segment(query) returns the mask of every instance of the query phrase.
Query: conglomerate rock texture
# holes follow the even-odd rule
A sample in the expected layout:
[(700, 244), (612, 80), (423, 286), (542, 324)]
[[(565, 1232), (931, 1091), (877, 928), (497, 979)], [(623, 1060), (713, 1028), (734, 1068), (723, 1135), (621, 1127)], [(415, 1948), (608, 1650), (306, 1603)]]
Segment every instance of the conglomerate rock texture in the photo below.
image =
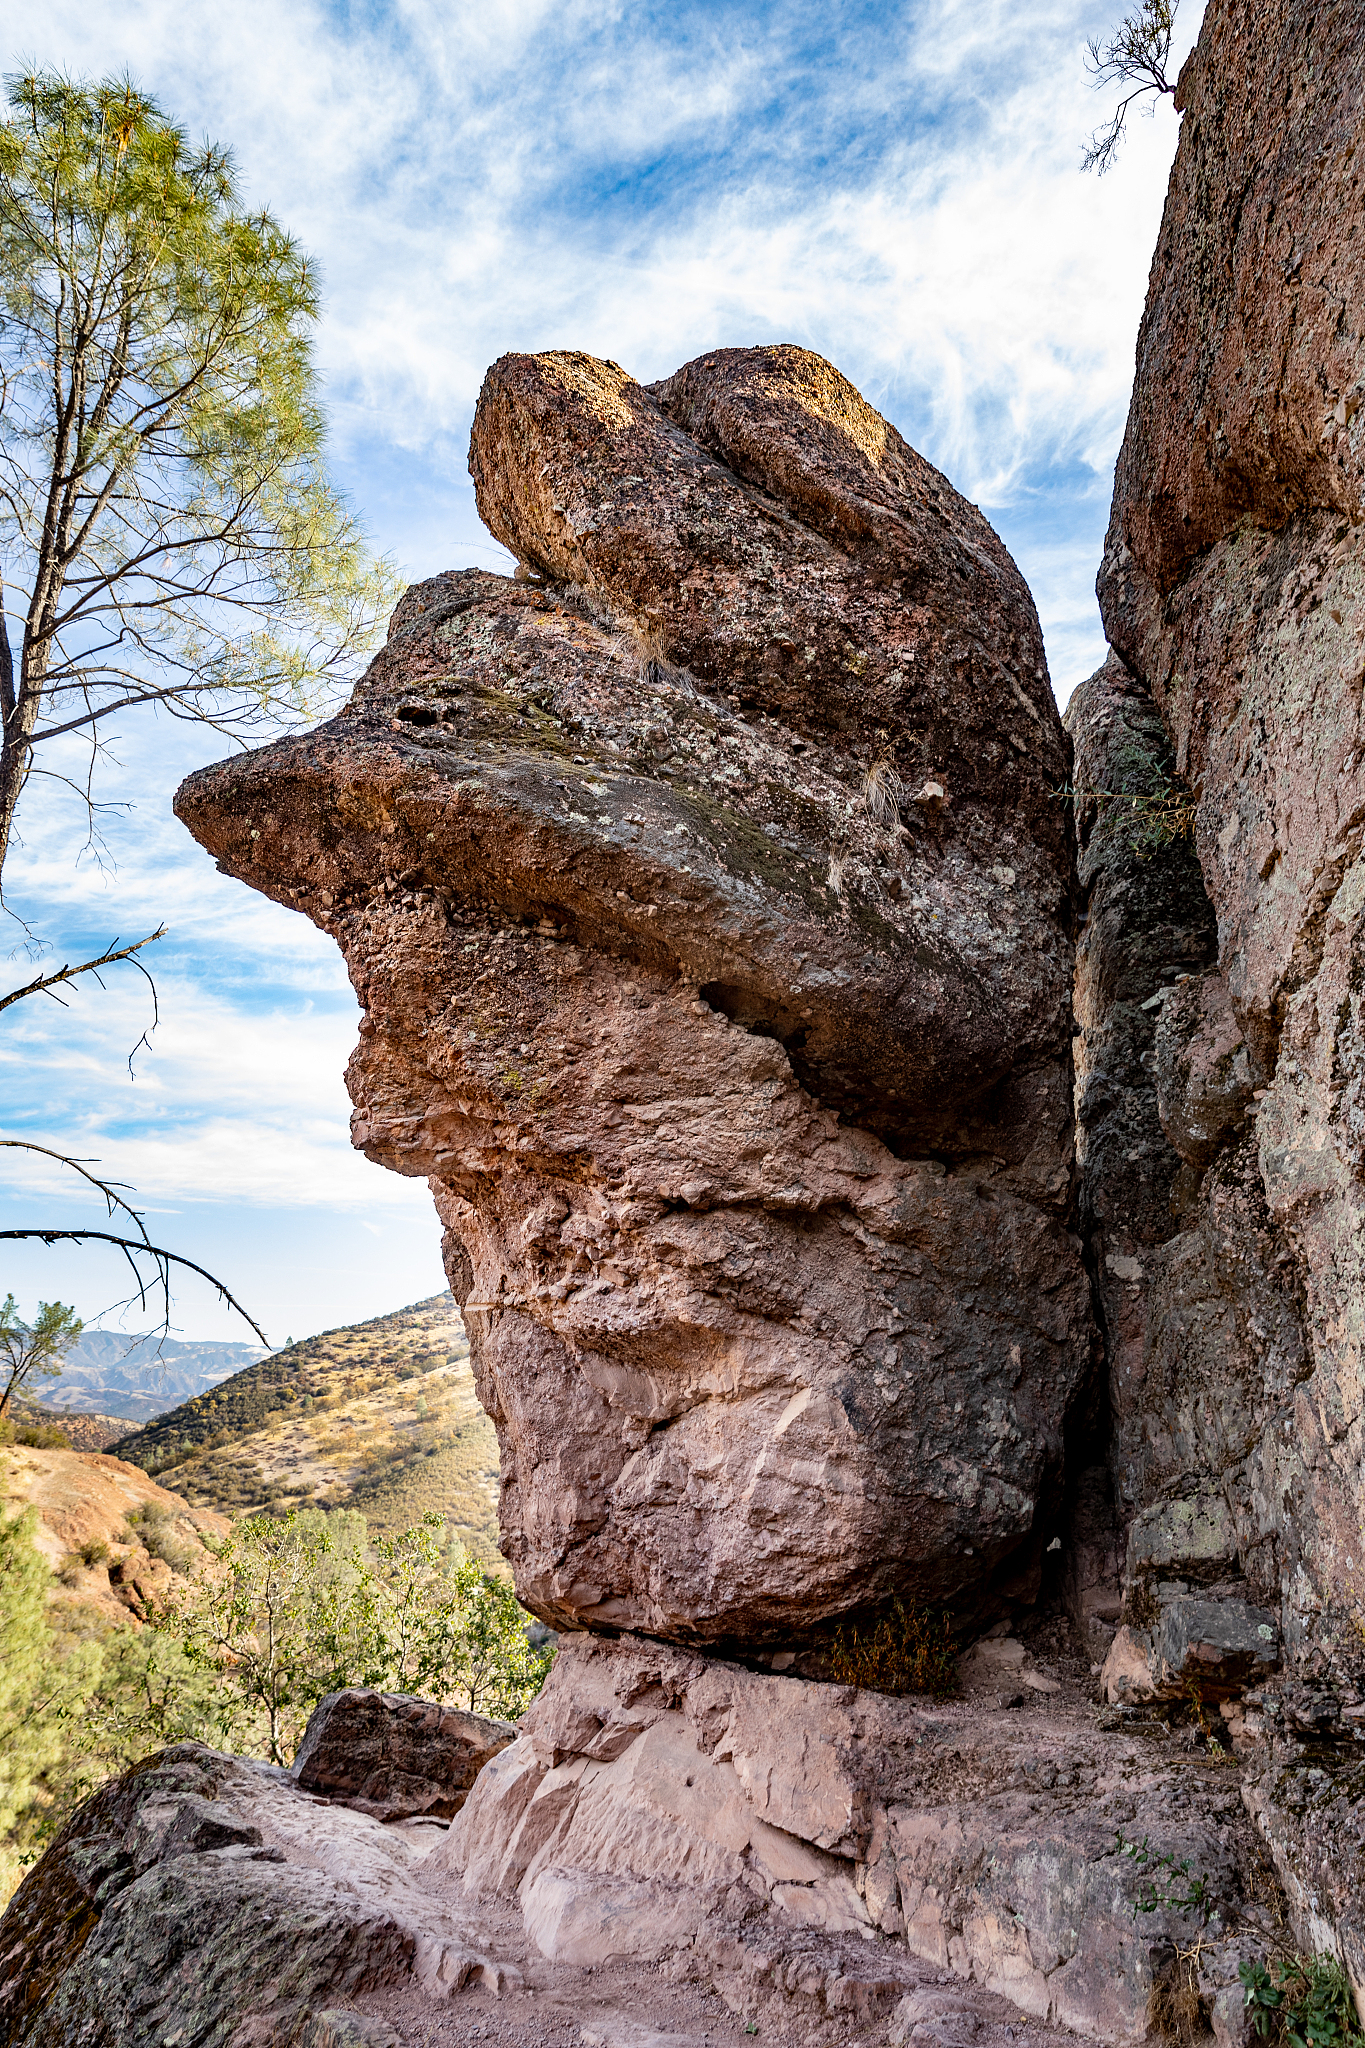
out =
[[(1360, 494), (1365, 457), (1365, 233), (1361, 233), (1360, 111), (1365, 80), (1365, 19), (1358, 1), (1216, 0), (1179, 84), (1184, 120), (1138, 346), (1138, 369), (1098, 592), (1108, 633), (1140, 696), (1150, 692), (1168, 744), (1165, 768), (1193, 791), (1198, 862), (1217, 929), (1217, 957), (1154, 960), (1148, 1095), (1141, 1119), (1152, 1170), (1126, 1224), (1146, 1328), (1113, 1355), (1117, 1466), (1130, 1509), (1180, 1498), (1193, 1508), (1181, 1538), (1156, 1514), (1154, 1567), (1168, 1577), (1243, 1575), (1280, 1600), (1290, 1648), (1354, 1662), (1365, 1595), (1365, 1113), (1365, 729), (1365, 532)], [(1150, 1129), (1153, 1094), (1167, 1148)]]
[(353, 700), (328, 726), (189, 778), (176, 809), (221, 865), (336, 935), (365, 1011), (350, 1071), (354, 1143), (390, 1168), (431, 1177), (479, 1381), (502, 1448), (502, 1536), (522, 1600), (551, 1623), (630, 1628), (691, 1643), (775, 1642), (896, 1591), (981, 1613), (1031, 1591), (1056, 1512), (1067, 1417), (1090, 1372), (1091, 1317), (1072, 1213), (1069, 817), (1054, 796), (1068, 765), (1029, 592), (992, 530), (826, 362), (794, 347), (715, 352), (647, 390), (613, 364), (574, 354), (505, 357), (488, 373), (470, 454), (483, 516), (523, 563), (516, 581), (468, 570), (410, 589)]

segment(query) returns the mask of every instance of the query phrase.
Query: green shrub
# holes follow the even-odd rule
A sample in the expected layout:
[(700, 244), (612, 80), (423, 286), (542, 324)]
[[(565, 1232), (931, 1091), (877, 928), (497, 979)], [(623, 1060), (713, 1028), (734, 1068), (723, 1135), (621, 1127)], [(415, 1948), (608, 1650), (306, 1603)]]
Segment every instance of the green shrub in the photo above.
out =
[(54, 1632), (46, 1613), (50, 1574), (34, 1543), (38, 1512), (31, 1505), (15, 1518), (0, 1514), (0, 1896), (8, 1896), (34, 1853), (34, 1808), (40, 1806), (43, 1780), (83, 1728), (83, 1711), (98, 1674), (99, 1650), (80, 1644), (67, 1657), (57, 1655)]
[(150, 1502), (127, 1512), (125, 1519), (131, 1531), (135, 1533), (150, 1556), (166, 1562), (177, 1575), (188, 1576), (195, 1562), (195, 1552), (176, 1529), (173, 1513), (159, 1503)]
[(1340, 1959), (1321, 1953), (1313, 1958), (1276, 1959), (1272, 1962), (1244, 1962), (1239, 1969), (1246, 2005), (1258, 2036), (1274, 2048), (1344, 2048), (1365, 2041), (1349, 1978)]
[(873, 1624), (845, 1623), (838, 1628), (828, 1655), (830, 1674), (836, 1682), (893, 1695), (914, 1693), (945, 1697), (957, 1691), (956, 1650), (950, 1618), (907, 1607), (896, 1597), (888, 1610)]

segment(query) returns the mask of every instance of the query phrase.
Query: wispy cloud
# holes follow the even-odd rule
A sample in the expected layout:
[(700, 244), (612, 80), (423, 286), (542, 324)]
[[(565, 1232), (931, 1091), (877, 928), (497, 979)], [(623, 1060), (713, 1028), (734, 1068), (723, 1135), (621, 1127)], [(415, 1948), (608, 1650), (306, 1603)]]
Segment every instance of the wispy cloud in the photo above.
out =
[[(1107, 27), (1118, 0), (1016, 7), (1003, 0), (862, 4), (862, 0), (631, 0), (335, 0), (237, 0), (229, 10), (198, 0), (49, 0), (40, 23), (11, 1), (0, 12), (12, 58), (89, 74), (127, 68), (189, 127), (233, 145), (249, 202), (270, 205), (322, 264), (327, 312), (319, 340), (338, 468), (378, 539), (413, 573), (507, 558), (478, 522), (465, 465), (469, 425), (485, 366), (504, 350), (580, 346), (652, 379), (712, 345), (794, 339), (826, 353), (992, 518), (1031, 579), (1060, 696), (1103, 656), (1092, 585), (1177, 120), (1138, 121), (1118, 171), (1102, 182), (1079, 175), (1080, 140), (1104, 113), (1081, 69), (1083, 37)], [(218, 876), (169, 815), (170, 791), (187, 767), (224, 750), (214, 735), (158, 724), (127, 734), (122, 767), (105, 789), (137, 805), (107, 824), (115, 871), (72, 862), (68, 813), (29, 806), (23, 862), (9, 880), (47, 933), (75, 941), (168, 919), (162, 1030), (133, 1090), (117, 1061), (137, 1004), (80, 1010), (49, 1057), (24, 1031), (25, 1073), (62, 1119), (99, 1104), (89, 1129), (158, 1200), (234, 1199), (254, 1216), (336, 1215), (413, 1195), (347, 1153), (339, 1076), (355, 1015), (335, 951), (306, 925)]]

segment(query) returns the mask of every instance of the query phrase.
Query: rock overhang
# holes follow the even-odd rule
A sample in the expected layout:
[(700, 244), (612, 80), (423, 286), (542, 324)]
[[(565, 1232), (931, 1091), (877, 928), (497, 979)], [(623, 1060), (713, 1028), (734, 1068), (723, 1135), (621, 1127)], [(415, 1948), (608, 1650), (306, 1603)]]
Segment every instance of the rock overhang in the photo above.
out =
[(340, 942), (366, 1013), (350, 1071), (355, 1142), (387, 1166), (431, 1177), (503, 1461), (503, 1534), (522, 1598), (546, 1619), (715, 1642), (773, 1637), (895, 1592), (976, 1605), (1029, 1574), (1058, 1485), (1066, 1413), (1089, 1364), (1088, 1302), (1070, 1218), (1070, 839), (1056, 788), (1067, 762), (1028, 591), (989, 527), (830, 367), (802, 350), (721, 351), (650, 392), (588, 357), (504, 358), (484, 387), (471, 462), (486, 518), (543, 581), (454, 572), (410, 589), (353, 700), (323, 728), (189, 778), (176, 809), (224, 868), (309, 915)]

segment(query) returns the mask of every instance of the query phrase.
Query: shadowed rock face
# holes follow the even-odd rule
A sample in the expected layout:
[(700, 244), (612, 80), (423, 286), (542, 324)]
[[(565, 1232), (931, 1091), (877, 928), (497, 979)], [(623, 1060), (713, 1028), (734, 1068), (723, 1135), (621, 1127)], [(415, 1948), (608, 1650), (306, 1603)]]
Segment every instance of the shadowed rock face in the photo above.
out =
[[(1162, 1127), (1180, 1159), (1180, 1235), (1165, 1258), (1174, 1285), (1147, 1338), (1150, 1355), (1184, 1374), (1186, 1412), (1221, 1413), (1209, 1436), (1227, 1440), (1226, 1457), (1189, 1440), (1157, 1447), (1172, 1476), (1179, 1465), (1230, 1503), (1237, 1566), (1282, 1593), (1287, 1638), (1353, 1643), (1365, 1580), (1365, 1259), (1365, 742), (1360, 681), (1365, 662), (1365, 331), (1365, 240), (1360, 233), (1359, 105), (1365, 50), (1358, 4), (1231, 0), (1211, 8), (1180, 85), (1186, 111), (1139, 342), (1136, 380), (1098, 593), (1110, 640), (1158, 706), (1176, 766), (1198, 798), (1196, 849), (1218, 930), (1217, 969), (1161, 998), (1153, 1068)], [(1233, 1464), (1264, 1431), (1260, 1475), (1236, 1484)]]
[(430, 1175), (483, 1397), (502, 1445), (502, 1535), (522, 1599), (550, 1622), (638, 1629), (691, 1642), (772, 1640), (896, 1590), (979, 1607), (1029, 1585), (1060, 1469), (1063, 1423), (1089, 1363), (1089, 1307), (1071, 1222), (1070, 841), (1055, 789), (1068, 765), (1028, 591), (990, 527), (820, 358), (787, 348), (716, 353), (647, 391), (615, 366), (577, 355), (505, 358), (488, 374), (470, 455), (484, 518), (543, 582), (451, 573), (409, 591), (352, 702), (328, 726), (189, 778), (176, 809), (222, 866), (335, 934), (365, 1011), (349, 1074), (355, 1144), (396, 1171)]

